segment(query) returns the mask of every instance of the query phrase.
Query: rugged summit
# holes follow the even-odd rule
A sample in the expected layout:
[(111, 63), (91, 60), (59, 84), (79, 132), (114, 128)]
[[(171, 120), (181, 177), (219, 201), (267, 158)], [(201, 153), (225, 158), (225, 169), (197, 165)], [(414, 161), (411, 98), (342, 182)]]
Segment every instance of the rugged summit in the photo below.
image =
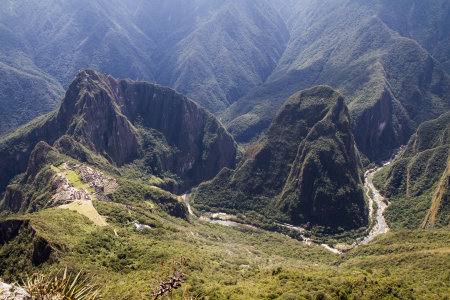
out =
[(327, 115), (312, 128), (305, 139), (300, 144), (295, 160), (278, 204), (279, 209), (288, 215), (293, 223), (304, 223), (308, 222), (337, 225), (353, 228), (361, 226), (367, 223), (367, 209), (364, 199), (362, 187), (362, 176), (360, 159), (350, 127), (350, 120), (347, 107), (344, 102), (344, 98), (340, 96), (334, 106), (328, 111)]
[(288, 99), (274, 119), (268, 131), (260, 140), (249, 147), (235, 171), (227, 169), (222, 170), (212, 181), (202, 184), (193, 195), (194, 203), (227, 209), (254, 210), (269, 216), (277, 215), (282, 219), (298, 224), (327, 224), (335, 227), (352, 228), (364, 225), (367, 220), (367, 215), (362, 188), (359, 157), (350, 128), (348, 111), (342, 95), (327, 86), (320, 86), (294, 94)]
[(116, 79), (88, 69), (84, 69), (79, 71), (67, 91), (59, 109), (47, 115), (33, 121), (2, 137), (0, 143), (1, 188), (4, 189), (12, 177), (25, 171), (31, 153), (36, 144), (42, 141), (54, 146), (59, 152), (79, 160), (95, 164), (106, 164), (116, 168), (125, 168), (131, 170), (139, 176), (143, 175), (161, 177), (165, 174), (179, 178), (177, 185), (171, 187), (174, 192), (211, 178), (224, 167), (232, 167), (236, 156), (236, 145), (233, 139), (214, 116), (184, 96), (171, 89), (148, 83)]

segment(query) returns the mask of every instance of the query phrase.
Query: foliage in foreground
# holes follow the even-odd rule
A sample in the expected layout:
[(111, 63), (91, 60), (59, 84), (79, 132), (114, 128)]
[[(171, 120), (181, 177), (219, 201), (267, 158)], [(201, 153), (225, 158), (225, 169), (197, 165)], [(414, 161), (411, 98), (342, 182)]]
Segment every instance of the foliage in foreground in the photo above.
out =
[[(101, 293), (104, 299), (151, 299), (159, 282), (152, 279), (174, 275), (169, 269), (162, 273), (161, 260), (170, 261), (171, 257), (188, 257), (183, 286), (172, 293), (172, 299), (184, 299), (187, 294), (210, 299), (409, 299), (445, 299), (450, 289), (450, 265), (449, 232), (424, 230), (392, 232), (378, 237), (367, 246), (360, 246), (344, 255), (336, 255), (317, 245), (307, 245), (278, 233), (269, 232), (244, 226), (228, 227), (198, 221), (177, 219), (160, 212), (156, 213), (145, 210), (145, 204), (135, 206), (135, 210), (113, 203), (97, 203), (96, 207), (100, 214), (106, 216), (110, 227), (96, 227), (85, 217), (71, 211), (53, 209), (14, 218), (29, 219), (29, 225), (15, 238), (0, 248), (0, 277), (8, 281), (22, 281), (22, 274), (42, 273), (50, 274), (64, 267), (78, 271), (83, 269), (92, 280), (92, 284), (101, 284), (103, 288)], [(59, 261), (47, 262), (37, 265), (32, 262), (34, 244), (26, 237), (29, 226), (37, 229), (41, 237), (49, 242), (57, 252)], [(155, 229), (139, 231), (128, 221), (136, 219), (151, 225)]]
[(101, 298), (100, 291), (101, 290), (99, 286), (91, 284), (89, 278), (82, 279), (83, 270), (77, 273), (73, 279), (74, 274), (72, 271), (67, 277), (67, 268), (66, 268), (62, 277), (57, 276), (60, 274), (47, 277), (41, 274), (35, 274), (30, 278), (28, 278), (24, 286), (31, 296), (30, 299), (43, 300), (51, 299), (72, 300), (93, 300)]

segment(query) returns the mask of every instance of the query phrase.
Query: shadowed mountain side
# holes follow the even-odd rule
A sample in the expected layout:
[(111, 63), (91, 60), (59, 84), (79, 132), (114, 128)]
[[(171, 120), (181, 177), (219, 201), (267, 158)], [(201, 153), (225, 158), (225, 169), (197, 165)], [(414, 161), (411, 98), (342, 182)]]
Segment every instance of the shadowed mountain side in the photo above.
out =
[(121, 0), (106, 1), (102, 0), (89, 1), (83, 0), (77, 2), (48, 0), (29, 5), (27, 1), (20, 0), (14, 2), (14, 9), (17, 17), (27, 18), (27, 22), (21, 23), (34, 50), (36, 66), (58, 79), (66, 89), (80, 68), (93, 68), (102, 73), (111, 74), (116, 77), (127, 78), (138, 80), (154, 81), (153, 71), (154, 66), (150, 58), (151, 53), (155, 47), (155, 43), (137, 28), (132, 20), (132, 16)]
[[(226, 169), (222, 170), (212, 181), (201, 184), (192, 197), (194, 203), (217, 208), (234, 209), (248, 211), (253, 210), (263, 214), (267, 217), (274, 217), (280, 207), (282, 211), (280, 218), (297, 224), (309, 222), (322, 225), (327, 224), (334, 227), (355, 228), (367, 224), (367, 214), (362, 189), (359, 158), (350, 129), (348, 111), (341, 94), (326, 86), (319, 86), (295, 94), (287, 100), (274, 119), (268, 131), (260, 140), (249, 147), (235, 171)], [(308, 176), (311, 181), (309, 194), (303, 193), (301, 199), (293, 199), (297, 188), (293, 182), (299, 180), (296, 176), (303, 163), (302, 155), (307, 155), (309, 162), (318, 163), (305, 172), (303, 180)], [(309, 209), (301, 206), (302, 202), (313, 203), (317, 209), (312, 217)], [(294, 202), (299, 205), (298, 211), (293, 208)], [(299, 218), (299, 214), (305, 214), (307, 217)], [(278, 203), (281, 195), (282, 203)], [(316, 161), (310, 157), (317, 157)]]
[(439, 63), (415, 42), (398, 36), (376, 17), (371, 17), (356, 30), (348, 34), (345, 39), (335, 43), (332, 48), (324, 48), (320, 51), (305, 50), (303, 54), (303, 62), (298, 64), (284, 75), (256, 89), (230, 107), (225, 113), (221, 115), (228, 129), (238, 142), (247, 142), (253, 137), (266, 129), (275, 111), (274, 108), (281, 104), (286, 93), (320, 84), (328, 84), (343, 93), (346, 97), (352, 122), (352, 128), (359, 150), (370, 160), (382, 159), (389, 155), (391, 149), (405, 143), (418, 125), (424, 121), (435, 118), (450, 108), (450, 78), (442, 69)]
[(186, 15), (182, 16), (190, 28), (194, 17), (196, 25), (188, 35), (185, 30), (180, 30), (163, 41), (156, 51), (153, 60), (160, 62), (156, 74), (159, 83), (169, 86), (186, 95), (214, 113), (221, 111), (249, 92), (253, 87), (262, 85), (275, 68), (289, 38), (289, 33), (283, 20), (269, 1), (239, 1), (230, 0), (226, 1), (201, 1), (197, 3), (193, 12), (186, 8)]
[(315, 125), (300, 145), (295, 160), (278, 204), (281, 211), (290, 216), (290, 222), (304, 224), (308, 222), (331, 225), (335, 227), (356, 228), (368, 224), (368, 211), (363, 194), (362, 181), (362, 167), (350, 127), (348, 110), (344, 102), (344, 98), (340, 97), (335, 105), (331, 108), (326, 117)]
[(436, 59), (442, 64), (445, 71), (450, 74), (449, 48), (450, 44), (450, 2), (443, 0), (427, 0), (423, 1), (405, 0), (393, 2), (388, 0), (377, 0), (378, 8), (377, 15), (384, 23), (404, 37), (412, 39), (416, 41)]
[(53, 0), (35, 1), (20, 0), (16, 1), (1, 1), (0, 6), (0, 73), (0, 99), (1, 111), (10, 114), (7, 118), (0, 118), (11, 123), (0, 124), (0, 134), (8, 129), (22, 125), (41, 115), (56, 109), (62, 96), (79, 69), (89, 67), (122, 78), (131, 78), (137, 80), (155, 81), (153, 74), (155, 68), (151, 61), (150, 55), (156, 45), (133, 24), (132, 16), (120, 0), (68, 1)]
[(74, 149), (79, 149), (80, 155), (76, 158), (82, 160), (92, 154), (103, 156), (107, 164), (120, 167), (139, 159), (150, 163), (144, 165), (152, 168), (141, 171), (157, 176), (169, 172), (187, 181), (177, 188), (186, 188), (191, 185), (211, 178), (224, 167), (232, 167), (236, 156), (236, 144), (217, 119), (211, 114), (192, 101), (170, 89), (144, 82), (134, 82), (130, 80), (117, 80), (110, 76), (102, 75), (86, 68), (79, 72), (69, 87), (59, 109), (51, 114), (40, 118), (2, 137), (0, 141), (1, 157), (1, 180), (3, 189), (13, 176), (24, 171), (31, 151), (40, 140), (52, 145), (60, 139), (56, 144), (60, 152), (74, 155)]

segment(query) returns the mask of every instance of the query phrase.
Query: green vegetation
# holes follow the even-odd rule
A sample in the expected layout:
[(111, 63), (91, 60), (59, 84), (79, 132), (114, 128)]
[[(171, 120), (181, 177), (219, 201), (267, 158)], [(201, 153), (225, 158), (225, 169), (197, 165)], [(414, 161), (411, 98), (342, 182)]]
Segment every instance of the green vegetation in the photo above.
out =
[[(81, 278), (101, 285), (104, 299), (155, 299), (184, 279), (185, 283), (171, 295), (175, 299), (450, 299), (450, 208), (450, 76), (450, 1), (443, 0), (292, 1), (288, 0), (233, 1), (123, 0), (35, 1), (17, 0), (0, 2), (0, 277), (9, 282), (27, 280), (30, 292), (54, 286), (57, 293)], [(346, 251), (370, 230), (361, 182), (360, 150), (362, 165), (373, 167), (391, 156), (393, 148), (409, 143), (393, 163), (376, 174), (374, 183), (391, 203), (384, 213), (391, 231), (342, 255), (333, 254), (316, 243), (324, 243)], [(64, 172), (73, 186), (88, 188), (76, 172), (61, 170), (62, 161), (93, 167), (118, 181), (119, 188), (109, 195), (96, 197), (89, 207), (72, 203), (70, 210), (52, 208), (56, 191), (55, 173)], [(194, 213), (228, 212), (239, 225), (226, 227), (191, 217), (179, 194), (202, 182), (192, 196)], [(171, 89), (137, 80), (157, 82), (174, 88), (220, 116), (220, 121), (189, 99)], [(187, 257), (183, 272), (168, 265), (173, 257)], [(73, 281), (53, 274), (65, 268), (73, 274), (82, 274)], [(307, 229), (303, 233), (280, 222), (294, 223)], [(240, 144), (239, 148), (222, 125), (222, 121)], [(51, 274), (51, 284), (37, 274)], [(339, 92), (323, 86), (298, 92), (325, 83)], [(132, 79), (119, 80), (101, 73)], [(138, 231), (139, 224), (152, 227)]]
[(91, 201), (81, 201), (79, 202), (75, 201), (70, 204), (64, 205), (59, 206), (60, 209), (67, 209), (75, 211), (89, 218), (95, 225), (100, 226), (107, 226), (107, 224), (103, 219), (98, 213), (94, 207)]
[[(78, 74), (70, 86), (58, 110), (0, 137), (0, 189), (4, 189), (13, 177), (24, 172), (30, 156), (35, 146), (41, 141), (52, 144), (59, 153), (118, 176), (148, 184), (157, 185), (172, 192), (180, 193), (201, 182), (212, 178), (224, 167), (234, 167), (237, 150), (237, 146), (232, 137), (214, 116), (192, 101), (170, 89), (148, 83), (114, 79), (88, 69), (83, 69)], [(117, 98), (122, 94), (127, 94), (127, 98)], [(155, 176), (161, 179), (155, 181)]]
[(33, 274), (32, 278), (27, 278), (25, 285), (23, 286), (29, 293), (32, 299), (58, 299), (89, 300), (101, 299), (99, 286), (91, 285), (88, 279), (82, 279), (82, 270), (76, 276), (72, 273), (67, 274), (67, 267), (63, 274), (59, 276), (59, 272), (55, 275), (50, 277), (40, 274)]
[[(270, 229), (278, 229), (273, 220), (277, 220), (310, 227), (325, 226), (325, 230), (318, 229), (318, 232), (338, 232), (337, 228), (354, 229), (367, 225), (367, 210), (364, 199), (361, 180), (361, 165), (350, 129), (348, 112), (342, 96), (329, 87), (320, 86), (294, 94), (287, 100), (274, 119), (268, 131), (262, 138), (247, 149), (236, 170), (223, 169), (213, 180), (200, 185), (191, 196), (197, 210), (221, 209), (227, 212), (242, 213), (248, 217), (250, 223)], [(253, 211), (259, 214), (248, 214)]]
[[(448, 131), (450, 127), (450, 113), (446, 113), (437, 119), (423, 123), (409, 141), (406, 147), (392, 164), (376, 174), (374, 182), (380, 192), (388, 197), (392, 204), (386, 211), (386, 219), (391, 227), (399, 229), (401, 228), (416, 229), (422, 226), (430, 227), (439, 226), (447, 226), (449, 213), (446, 209), (446, 199), (447, 167), (449, 158), (450, 142)], [(429, 211), (433, 206), (433, 212)], [(440, 221), (435, 224), (436, 219)]]
[[(315, 1), (304, 1), (292, 11), (291, 32), (290, 41), (276, 68), (266, 82), (261, 86), (256, 88), (229, 107), (221, 116), (228, 129), (239, 143), (245, 143), (268, 128), (277, 110), (292, 93), (317, 85), (324, 84), (330, 85), (344, 95), (348, 105), (353, 133), (359, 150), (363, 154), (365, 166), (373, 161), (389, 159), (391, 149), (405, 143), (422, 122), (433, 119), (450, 109), (448, 101), (450, 89), (450, 79), (439, 63), (430, 56), (425, 49), (430, 50), (429, 43), (424, 41), (423, 37), (439, 36), (436, 28), (449, 27), (448, 22), (442, 25), (450, 7), (443, 1), (424, 1), (419, 4), (408, 1), (367, 1), (363, 2), (347, 1), (323, 1), (319, 3)], [(419, 37), (411, 32), (404, 32), (405, 24), (411, 21), (414, 23), (414, 31), (418, 30)], [(423, 48), (413, 41), (399, 36), (397, 30), (403, 35), (410, 37), (418, 37)], [(410, 9), (414, 16), (413, 21), (408, 19)], [(440, 10), (435, 14), (430, 12)], [(416, 8), (411, 10), (414, 3)], [(427, 79), (422, 81), (424, 75)]]
[[(33, 151), (30, 157), (29, 167), (26, 172), (17, 176), (10, 184), (1, 204), (2, 210), (1, 215), (4, 216), (14, 213), (18, 213), (23, 214), (33, 212), (53, 206), (54, 201), (51, 201), (52, 197), (56, 194), (58, 187), (54, 182), (54, 177), (56, 173), (61, 173), (68, 179), (70, 184), (76, 188), (84, 188), (92, 193), (93, 191), (81, 178), (78, 170), (61, 170), (61, 165), (63, 161), (69, 161), (69, 164), (82, 164), (72, 158), (61, 154), (44, 142), (40, 142)], [(185, 218), (187, 214), (187, 210), (183, 201), (177, 196), (156, 187), (125, 179), (118, 179), (119, 188), (116, 192), (107, 195), (107, 198), (102, 200), (112, 201), (126, 205), (134, 205), (134, 203), (145, 203), (145, 208), (151, 210), (163, 210), (170, 214), (178, 217)], [(99, 226), (106, 225), (92, 206), (91, 202), (82, 200), (80, 203), (74, 203), (61, 207), (77, 211), (86, 216)], [(93, 199), (98, 198), (94, 196)]]
[[(161, 209), (174, 216), (185, 218), (187, 214), (187, 209), (183, 201), (178, 197), (170, 193), (160, 189), (135, 182), (124, 180), (119, 180), (118, 183), (120, 187), (116, 192), (108, 195), (112, 202), (128, 205), (133, 205), (133, 203), (146, 203), (149, 201), (162, 207)], [(151, 206), (145, 209), (149, 209), (152, 210)]]
[[(155, 82), (174, 88), (223, 118), (239, 142), (247, 142), (268, 128), (275, 113), (289, 96), (296, 92), (316, 85), (327, 84), (342, 92), (346, 98), (354, 121), (353, 129), (360, 128), (363, 132), (356, 134), (357, 145), (369, 160), (382, 159), (393, 146), (403, 143), (422, 121), (435, 118), (448, 108), (443, 100), (448, 94), (448, 80), (441, 70), (449, 71), (449, 4), (444, 0), (428, 0), (419, 2), (408, 0), (391, 1), (371, 0), (363, 2), (344, 0), (338, 3), (331, 0), (318, 2), (310, 0), (295, 4), (287, 0), (266, 0), (260, 3), (248, 0), (235, 2), (207, 1), (183, 2), (151, 0), (147, 1), (121, 0), (111, 3), (100, 0), (61, 4), (56, 0), (47, 0), (31, 5), (25, 0), (21, 0), (0, 6), (3, 46), (0, 52), (1, 71), (0, 100), (4, 124), (0, 124), (0, 132), (25, 123), (40, 114), (46, 113), (57, 106), (65, 89), (80, 69), (87, 67), (118, 77)], [(385, 120), (391, 120), (385, 129), (385, 136), (377, 137), (372, 135)], [(421, 101), (414, 101), (416, 88), (420, 90)], [(427, 51), (437, 60), (428, 60)], [(420, 79), (423, 72), (427, 73), (426, 80)], [(378, 117), (371, 123), (370, 115)]]
[(0, 97), (0, 135), (13, 128), (20, 126), (44, 114), (48, 113), (57, 108), (64, 93), (63, 89), (59, 82), (47, 75), (36, 72), (31, 72), (6, 65), (0, 60)]
[[(187, 266), (182, 269), (187, 276), (184, 285), (173, 293), (173, 298), (178, 299), (184, 294), (211, 299), (237, 298), (242, 299), (314, 299), (318, 297), (333, 298), (387, 299), (419, 297), (431, 299), (444, 299), (449, 296), (450, 282), (448, 278), (449, 260), (448, 231), (399, 231), (380, 236), (367, 246), (360, 246), (344, 255), (335, 255), (316, 245), (309, 246), (280, 234), (246, 227), (227, 227), (193, 220), (189, 221), (171, 217), (163, 213), (152, 213), (137, 205), (134, 211), (118, 204), (97, 202), (99, 211), (108, 217), (109, 227), (96, 227), (86, 218), (76, 213), (62, 210), (47, 210), (7, 220), (29, 220), (27, 224), (23, 223), (23, 229), (34, 227), (38, 232), (33, 239), (40, 238), (51, 246), (59, 255), (51, 254), (49, 260), (37, 265), (32, 264), (32, 253), (35, 249), (26, 230), (21, 230), (20, 234), (0, 248), (1, 278), (11, 281), (35, 272), (50, 273), (66, 267), (77, 272), (82, 269), (92, 278), (92, 283), (101, 285), (103, 298), (124, 299), (146, 297), (152, 295), (162, 273), (168, 273), (170, 266), (161, 266), (161, 261), (171, 262), (171, 257), (187, 257)], [(155, 225), (153, 230), (138, 231), (127, 221), (138, 218)], [(127, 216), (128, 220), (121, 220), (119, 215)]]

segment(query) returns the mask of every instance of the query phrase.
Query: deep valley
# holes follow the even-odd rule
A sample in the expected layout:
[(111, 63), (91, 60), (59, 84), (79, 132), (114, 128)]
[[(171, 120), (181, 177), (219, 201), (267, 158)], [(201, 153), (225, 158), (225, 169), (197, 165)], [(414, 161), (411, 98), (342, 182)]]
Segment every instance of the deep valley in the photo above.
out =
[(450, 2), (445, 0), (321, 0), (6, 0), (0, 2), (0, 299), (284, 299), (450, 299)]

